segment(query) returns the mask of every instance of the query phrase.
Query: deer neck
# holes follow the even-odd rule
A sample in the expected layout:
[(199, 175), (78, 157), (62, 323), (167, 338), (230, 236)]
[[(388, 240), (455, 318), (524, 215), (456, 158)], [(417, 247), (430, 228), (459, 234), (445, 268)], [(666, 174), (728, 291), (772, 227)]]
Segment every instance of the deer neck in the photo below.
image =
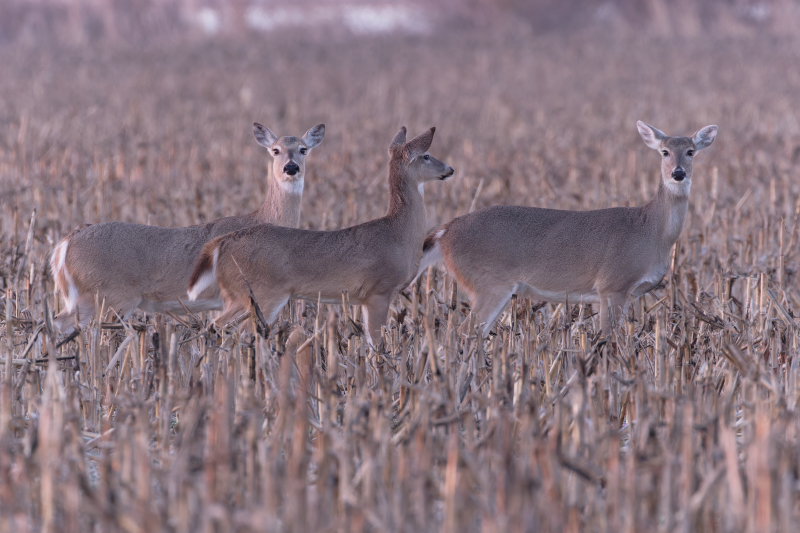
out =
[(389, 185), (390, 198), (386, 218), (401, 226), (403, 235), (408, 237), (411, 241), (423, 241), (426, 227), (426, 211), (421, 188), (414, 183), (402, 162), (393, 162), (390, 166)]
[(659, 229), (658, 234), (662, 243), (669, 248), (677, 241), (684, 227), (688, 208), (688, 189), (686, 194), (676, 193), (666, 186), (665, 187), (663, 179), (660, 183), (656, 196), (649, 204), (652, 210), (659, 221)]
[(261, 223), (269, 223), (289, 227), (299, 227), (300, 219), (300, 212), (304, 182), (303, 178), (289, 182), (283, 182), (273, 178), (268, 180), (268, 188), (265, 200), (255, 215)]

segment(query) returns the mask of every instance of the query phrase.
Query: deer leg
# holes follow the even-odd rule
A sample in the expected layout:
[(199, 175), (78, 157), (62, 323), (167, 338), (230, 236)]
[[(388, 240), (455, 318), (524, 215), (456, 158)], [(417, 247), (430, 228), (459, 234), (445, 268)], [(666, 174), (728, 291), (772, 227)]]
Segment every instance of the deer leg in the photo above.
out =
[(384, 295), (369, 297), (362, 306), (362, 311), (364, 315), (365, 330), (367, 342), (373, 347), (377, 346), (374, 341), (382, 341), (382, 333), (381, 328), (386, 322), (391, 300), (392, 299)]
[[(272, 326), (276, 321), (281, 310), (289, 301), (291, 295), (278, 293), (268, 288), (260, 290), (257, 286), (254, 291), (255, 300), (259, 307), (268, 326)], [(245, 308), (249, 308), (249, 297)]]
[[(271, 295), (267, 296), (256, 296), (256, 300), (261, 310), (267, 324), (271, 326), (276, 320), (281, 309), (285, 306), (289, 299), (289, 296), (277, 295)], [(223, 297), (225, 301), (225, 307), (223, 313), (215, 319), (215, 323), (223, 327), (231, 321), (247, 311), (249, 306), (249, 298), (241, 301), (236, 301)]]
[(500, 290), (488, 292), (482, 292), (475, 295), (474, 302), (474, 308), (479, 324), (483, 324), (482, 334), (484, 338), (488, 335), (496, 319), (504, 309), (513, 294), (516, 287), (512, 287), (506, 290)]
[(623, 292), (618, 292), (600, 296), (600, 307), (599, 311), (600, 317), (600, 323), (603, 334), (603, 336), (610, 340), (612, 335), (613, 329), (617, 326), (617, 321), (621, 320), (624, 315), (627, 305), (627, 293)]
[(246, 308), (244, 304), (237, 302), (228, 302), (226, 301), (224, 309), (222, 313), (214, 319), (214, 324), (220, 327), (225, 327), (230, 322), (245, 312)]
[[(55, 316), (53, 324), (56, 329), (66, 335), (70, 335), (75, 331), (74, 322), (75, 311), (69, 312), (63, 310)], [(80, 317), (84, 317), (82, 313)]]
[(54, 317), (54, 324), (57, 329), (66, 335), (72, 334), (76, 330), (75, 318), (76, 312), (79, 320), (78, 327), (82, 329), (86, 327), (94, 315), (95, 311), (95, 302), (93, 297), (83, 296), (79, 296), (76, 302), (75, 307), (70, 313), (64, 310)]
[(268, 325), (272, 325), (277, 319), (278, 315), (281, 310), (289, 301), (289, 297), (283, 297), (280, 296), (274, 297), (268, 299), (260, 300), (259, 307), (260, 306)]
[(126, 299), (116, 299), (116, 301), (106, 301), (106, 309), (113, 309), (123, 321), (129, 319), (142, 302), (142, 299), (140, 295), (132, 295)]

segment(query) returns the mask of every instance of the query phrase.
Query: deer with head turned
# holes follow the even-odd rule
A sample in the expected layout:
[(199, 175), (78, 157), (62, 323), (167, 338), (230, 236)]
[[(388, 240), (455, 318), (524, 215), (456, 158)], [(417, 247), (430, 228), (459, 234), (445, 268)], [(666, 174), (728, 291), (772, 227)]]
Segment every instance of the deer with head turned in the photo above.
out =
[(690, 137), (671, 137), (641, 121), (636, 124), (640, 135), (647, 145), (661, 154), (661, 180), (655, 197), (647, 204), (636, 207), (621, 207), (588, 211), (572, 211), (514, 206), (494, 206), (459, 217), (437, 228), (425, 240), (419, 273), (432, 264), (443, 263), (469, 296), (485, 337), (513, 294), (546, 301), (598, 304), (601, 328), (606, 338), (611, 335), (614, 319), (622, 316), (631, 297), (636, 298), (655, 288), (668, 271), (670, 251), (684, 228), (695, 154), (711, 145), (717, 135), (717, 126), (706, 126)]
[(301, 138), (289, 136), (279, 138), (262, 124), (254, 123), (253, 130), (257, 142), (268, 150), (273, 159), (272, 176), (267, 179), (267, 196), (260, 208), (244, 215), (227, 217), (203, 224), (180, 228), (167, 228), (121, 222), (105, 222), (77, 229), (58, 243), (51, 256), (51, 271), (64, 301), (64, 309), (55, 319), (60, 330), (74, 322), (77, 311), (82, 326), (89, 322), (95, 310), (95, 293), (105, 300), (106, 308), (112, 308), (121, 316), (128, 316), (137, 308), (149, 312), (185, 313), (184, 305), (192, 312), (219, 309), (222, 303), (217, 288), (211, 285), (192, 302), (181, 303), (196, 258), (205, 243), (214, 238), (235, 230), (264, 223), (298, 227), (305, 174), (305, 159), (312, 149), (322, 142), (325, 131), (324, 123), (313, 127)]
[(341, 304), (342, 293), (347, 292), (352, 302), (361, 305), (365, 319), (367, 341), (371, 344), (380, 338), (382, 327), (386, 322), (391, 301), (398, 291), (414, 277), (421, 257), (426, 228), (426, 212), (422, 192), (424, 182), (449, 179), (455, 170), (427, 153), (434, 136), (434, 127), (406, 143), (406, 130), (403, 126), (395, 136), (389, 147), (389, 206), (385, 216), (362, 224), (335, 231), (310, 231), (275, 226), (266, 224), (240, 230), (210, 241), (203, 248), (189, 282), (188, 292), (190, 301), (198, 300), (207, 286), (218, 284), (225, 310), (215, 321), (223, 326), (249, 308), (251, 294), (264, 313), (268, 323), (274, 322), (280, 310), (291, 297)]

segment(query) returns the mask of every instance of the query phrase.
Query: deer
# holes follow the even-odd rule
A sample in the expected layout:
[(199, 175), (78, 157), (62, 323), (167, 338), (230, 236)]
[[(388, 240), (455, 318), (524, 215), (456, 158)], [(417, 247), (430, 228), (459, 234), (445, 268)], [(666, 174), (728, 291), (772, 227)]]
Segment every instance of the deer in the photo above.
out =
[(423, 185), (428, 182), (447, 179), (455, 173), (453, 168), (428, 153), (435, 131), (432, 127), (406, 143), (406, 128), (402, 126), (389, 145), (389, 203), (385, 216), (355, 226), (333, 231), (316, 231), (295, 229), (266, 224), (238, 230), (210, 241), (203, 247), (190, 278), (188, 288), (188, 300), (198, 300), (208, 286), (219, 285), (224, 311), (214, 322), (223, 327), (251, 307), (251, 296), (262, 311), (268, 325), (274, 323), (281, 309), (289, 299), (304, 299), (326, 303), (342, 303), (342, 293), (347, 292), (351, 301), (362, 307), (365, 327), (365, 341), (375, 347), (373, 340), (380, 338), (393, 298), (416, 274), (427, 229)]
[(489, 335), (492, 325), (514, 295), (559, 303), (587, 303), (599, 305), (599, 318), (603, 337), (610, 339), (616, 318), (623, 316), (631, 299), (639, 297), (658, 286), (668, 270), (671, 250), (684, 228), (692, 179), (694, 155), (712, 144), (717, 134), (717, 125), (706, 126), (689, 137), (670, 137), (654, 127), (640, 121), (636, 125), (645, 145), (661, 153), (661, 178), (656, 195), (649, 203), (635, 207), (617, 207), (597, 210), (575, 211), (516, 206), (493, 206), (458, 217), (432, 231), (425, 239), (418, 275), (430, 266), (442, 263), (468, 296), (484, 338)]
[(265, 223), (294, 227), (299, 227), (302, 195), (304, 189), (305, 161), (310, 151), (322, 142), (326, 125), (320, 124), (308, 130), (302, 138), (291, 136), (278, 137), (265, 126), (254, 122), (253, 130), (257, 143), (267, 149), (272, 158), (272, 173), (267, 178), (267, 195), (259, 209), (243, 215), (226, 217), (206, 223), (187, 227), (169, 228), (114, 221), (88, 225), (75, 230), (57, 244), (52, 252), (50, 265), (56, 288), (63, 298), (65, 309), (55, 317), (56, 327), (61, 330), (75, 321), (76, 312), (79, 319), (78, 327), (84, 327), (95, 313), (95, 294), (125, 320), (137, 309), (151, 313), (187, 314), (222, 308), (218, 288), (210, 286), (197, 298), (190, 302), (182, 301), (195, 260), (204, 244), (214, 238), (239, 229)]

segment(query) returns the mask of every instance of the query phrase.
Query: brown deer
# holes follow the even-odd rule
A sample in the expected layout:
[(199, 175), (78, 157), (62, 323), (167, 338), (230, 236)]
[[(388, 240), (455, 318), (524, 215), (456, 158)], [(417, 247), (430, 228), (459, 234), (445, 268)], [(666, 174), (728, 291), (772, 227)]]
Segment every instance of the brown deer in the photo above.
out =
[(397, 292), (416, 275), (426, 231), (426, 214), (422, 191), (423, 184), (429, 181), (448, 179), (455, 170), (427, 153), (434, 136), (435, 127), (406, 142), (406, 128), (402, 127), (389, 146), (389, 207), (384, 217), (338, 231), (311, 231), (264, 225), (243, 229), (212, 240), (204, 246), (189, 282), (189, 299), (198, 300), (207, 287), (218, 283), (225, 310), (216, 320), (217, 324), (224, 325), (250, 307), (250, 290), (269, 323), (274, 322), (280, 310), (290, 298), (300, 298), (329, 303), (340, 303), (345, 290), (352, 301), (361, 305), (365, 318), (367, 339), (370, 344), (381, 335), (381, 328), (386, 322), (390, 303)]
[(622, 207), (588, 211), (572, 211), (514, 206), (494, 206), (459, 217), (441, 226), (426, 238), (419, 272), (441, 261), (468, 294), (485, 337), (513, 294), (548, 301), (599, 304), (600, 323), (605, 337), (610, 336), (614, 319), (623, 313), (630, 297), (639, 297), (657, 286), (668, 270), (670, 251), (684, 227), (691, 185), (693, 158), (697, 152), (711, 145), (717, 135), (717, 126), (706, 126), (690, 137), (669, 137), (659, 130), (640, 121), (637, 125), (640, 134), (647, 145), (662, 154), (661, 179), (655, 198), (645, 205), (630, 208)]
[[(196, 258), (205, 243), (214, 238), (235, 230), (264, 223), (298, 227), (305, 174), (305, 159), (312, 149), (322, 142), (325, 131), (324, 123), (313, 127), (301, 138), (289, 136), (279, 138), (263, 125), (254, 122), (253, 129), (257, 142), (268, 150), (273, 159), (272, 176), (267, 178), (268, 188), (265, 201), (258, 210), (239, 216), (227, 217), (204, 224), (180, 228), (167, 228), (120, 222), (105, 222), (77, 229), (58, 243), (51, 256), (51, 271), (64, 301), (64, 310), (56, 317), (58, 327), (62, 328), (74, 320), (74, 312), (78, 312), (81, 324), (85, 325), (94, 314), (96, 293), (121, 316), (128, 316), (137, 308), (149, 312), (186, 313), (181, 302)], [(201, 296), (184, 304), (191, 312), (222, 308), (217, 287), (208, 286)]]

